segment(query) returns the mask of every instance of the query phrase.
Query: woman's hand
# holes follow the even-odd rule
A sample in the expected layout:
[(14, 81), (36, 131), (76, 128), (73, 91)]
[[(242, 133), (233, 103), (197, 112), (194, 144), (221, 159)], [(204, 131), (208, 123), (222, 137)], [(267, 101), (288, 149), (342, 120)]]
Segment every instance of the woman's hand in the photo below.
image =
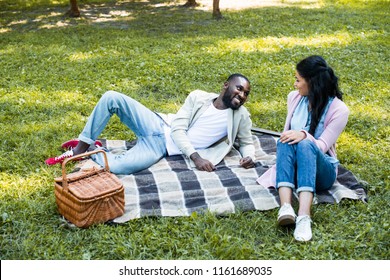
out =
[(301, 141), (306, 138), (306, 134), (304, 132), (300, 131), (293, 130), (289, 130), (284, 132), (283, 132), (280, 137), (280, 142), (285, 143), (291, 144), (295, 144)]

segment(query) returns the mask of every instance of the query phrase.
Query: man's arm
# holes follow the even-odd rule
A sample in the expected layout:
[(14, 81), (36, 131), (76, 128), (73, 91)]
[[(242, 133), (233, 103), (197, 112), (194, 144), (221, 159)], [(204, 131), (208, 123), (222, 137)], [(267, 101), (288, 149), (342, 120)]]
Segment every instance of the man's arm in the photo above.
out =
[(212, 172), (212, 171), (216, 170), (216, 168), (211, 162), (207, 160), (202, 158), (196, 151), (195, 153), (191, 154), (190, 158), (192, 159), (195, 164), (197, 169), (204, 171)]
[(250, 168), (255, 166), (255, 148), (253, 142), (253, 136), (251, 130), (252, 126), (252, 122), (250, 118), (249, 112), (246, 111), (242, 118), (238, 129), (237, 138), (239, 146), (239, 150), (243, 158), (240, 159), (240, 165), (245, 168)]
[[(188, 137), (187, 132), (195, 116), (199, 110), (201, 110), (203, 103), (207, 100), (214, 98), (213, 95), (210, 99), (210, 94), (200, 91), (194, 91), (189, 94), (184, 103), (182, 107), (180, 108), (171, 124), (171, 136), (177, 146), (181, 151), (184, 155), (191, 159), (195, 165), (197, 169), (211, 172), (211, 171), (215, 170), (215, 165), (208, 160), (201, 157), (192, 145)], [(202, 100), (198, 100), (199, 97)]]
[(183, 105), (176, 114), (174, 119), (171, 124), (171, 136), (175, 143), (179, 149), (185, 156), (189, 157), (196, 152), (189, 139), (187, 134), (193, 113), (195, 103), (196, 99), (194, 92), (191, 92), (187, 97)]
[(247, 168), (245, 169), (251, 168), (255, 166), (255, 163), (249, 155), (248, 157), (242, 158), (241, 158), (239, 162), (242, 167)]

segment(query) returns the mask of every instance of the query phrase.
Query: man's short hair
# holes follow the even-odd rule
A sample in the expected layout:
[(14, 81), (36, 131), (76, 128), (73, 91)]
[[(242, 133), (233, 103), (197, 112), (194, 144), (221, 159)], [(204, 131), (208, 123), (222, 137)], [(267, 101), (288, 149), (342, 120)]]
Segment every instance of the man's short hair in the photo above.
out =
[(234, 79), (238, 77), (245, 79), (249, 84), (250, 84), (250, 83), (249, 79), (245, 76), (239, 73), (236, 73), (232, 74), (228, 77), (227, 82), (229, 82)]

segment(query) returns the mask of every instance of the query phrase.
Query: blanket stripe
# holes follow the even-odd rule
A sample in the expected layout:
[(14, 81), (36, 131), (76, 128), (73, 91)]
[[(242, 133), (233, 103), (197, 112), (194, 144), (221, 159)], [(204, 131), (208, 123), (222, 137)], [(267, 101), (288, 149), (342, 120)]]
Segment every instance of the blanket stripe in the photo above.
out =
[[(275, 163), (277, 134), (269, 134), (261, 132), (254, 132), (253, 136), (256, 152), (256, 168), (246, 169), (239, 167), (240, 153), (234, 148), (217, 167), (216, 172), (206, 172), (191, 168), (188, 159), (180, 155), (163, 158), (157, 163), (146, 170), (130, 175), (122, 175), (118, 176), (125, 186), (125, 214), (112, 222), (121, 223), (137, 218), (148, 216), (188, 216), (195, 212), (200, 213), (207, 211), (222, 215), (228, 213), (234, 213), (238, 211), (245, 211), (258, 210), (263, 211), (279, 207), (279, 198), (276, 189), (268, 189), (256, 183), (256, 179)], [(343, 199), (367, 200), (367, 195), (363, 183), (358, 181), (354, 175), (343, 166), (339, 166), (338, 178), (332, 188), (328, 191), (317, 193), (313, 203), (338, 203)], [(109, 150), (116, 153), (122, 153), (133, 146), (135, 142), (102, 139), (103, 145)]]

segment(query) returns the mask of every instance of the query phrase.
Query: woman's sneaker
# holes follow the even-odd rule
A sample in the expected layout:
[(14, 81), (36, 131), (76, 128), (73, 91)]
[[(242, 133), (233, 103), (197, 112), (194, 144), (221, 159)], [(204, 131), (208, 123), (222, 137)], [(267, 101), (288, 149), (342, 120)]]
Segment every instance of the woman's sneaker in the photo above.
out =
[(292, 225), (295, 223), (296, 215), (290, 203), (284, 203), (279, 210), (278, 214), (278, 218), (277, 220), (279, 225), (282, 226), (287, 226)]
[(57, 157), (49, 158), (44, 162), (48, 165), (54, 165), (60, 163), (61, 163), (67, 158), (69, 158), (73, 156), (73, 152), (74, 151), (70, 150), (68, 151), (67, 151), (61, 155)]
[(303, 215), (305, 216), (298, 216), (296, 220), (296, 227), (294, 233), (294, 238), (298, 241), (303, 241), (303, 242), (311, 240), (312, 236), (311, 224), (312, 220), (311, 219), (308, 215)]

